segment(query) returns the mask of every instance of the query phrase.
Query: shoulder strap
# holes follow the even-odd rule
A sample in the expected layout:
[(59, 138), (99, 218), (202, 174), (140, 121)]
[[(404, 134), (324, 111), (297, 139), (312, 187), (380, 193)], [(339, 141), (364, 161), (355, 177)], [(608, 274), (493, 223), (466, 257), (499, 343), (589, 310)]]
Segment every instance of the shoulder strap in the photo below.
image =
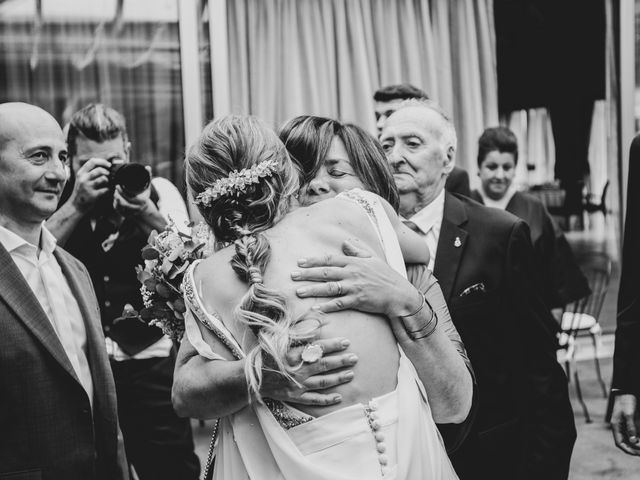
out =
[(182, 286), (184, 294), (185, 303), (189, 310), (194, 316), (198, 320), (208, 329), (214, 333), (231, 351), (235, 358), (239, 359), (244, 358), (245, 355), (240, 346), (231, 333), (226, 327), (217, 313), (209, 313), (204, 307), (196, 289), (193, 274), (195, 268), (201, 260), (195, 260), (189, 267), (185, 273)]

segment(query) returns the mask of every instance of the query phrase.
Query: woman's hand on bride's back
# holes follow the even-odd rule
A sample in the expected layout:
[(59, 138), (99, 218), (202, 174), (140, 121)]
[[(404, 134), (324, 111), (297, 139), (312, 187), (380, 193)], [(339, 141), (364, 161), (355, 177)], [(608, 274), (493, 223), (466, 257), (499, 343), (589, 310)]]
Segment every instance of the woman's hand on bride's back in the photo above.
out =
[(312, 340), (309, 344), (318, 345), (322, 348), (323, 354), (318, 360), (312, 363), (303, 362), (301, 357), (304, 345), (292, 347), (287, 355), (288, 372), (296, 380), (294, 382), (274, 370), (263, 369), (263, 379), (260, 394), (264, 397), (285, 402), (306, 405), (323, 406), (335, 404), (341, 402), (341, 396), (336, 393), (322, 393), (325, 389), (349, 382), (353, 379), (353, 371), (349, 369), (356, 364), (358, 359), (356, 355), (345, 351), (350, 344), (349, 340), (342, 338)]
[(346, 240), (343, 244), (344, 255), (327, 255), (299, 260), (298, 266), (302, 268), (291, 273), (293, 281), (317, 282), (297, 289), (296, 293), (300, 298), (323, 297), (336, 297), (326, 302), (318, 304), (314, 307), (325, 313), (350, 309), (371, 313), (381, 314), (390, 318), (399, 315), (406, 315), (416, 310), (422, 301), (420, 292), (412, 286), (410, 282), (382, 260), (373, 256), (368, 249), (355, 240)]

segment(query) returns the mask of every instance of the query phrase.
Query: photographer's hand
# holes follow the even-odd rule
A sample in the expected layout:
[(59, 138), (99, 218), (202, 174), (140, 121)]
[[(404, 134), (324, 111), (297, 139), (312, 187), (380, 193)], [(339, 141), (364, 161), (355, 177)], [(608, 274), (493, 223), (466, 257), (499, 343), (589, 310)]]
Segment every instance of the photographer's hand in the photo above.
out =
[(111, 165), (107, 160), (99, 158), (91, 158), (77, 170), (74, 187), (70, 197), (46, 222), (46, 226), (57, 239), (58, 245), (64, 246), (71, 234), (85, 215), (89, 213), (99, 199), (108, 193), (109, 169)]
[(91, 158), (79, 168), (76, 174), (74, 189), (69, 199), (68, 203), (72, 203), (76, 210), (83, 215), (90, 211), (95, 204), (97, 200), (108, 192), (109, 173), (109, 169), (111, 165), (107, 160), (99, 158)]
[(117, 185), (114, 192), (114, 209), (126, 218), (133, 218), (143, 230), (146, 235), (150, 234), (152, 230), (160, 231), (164, 229), (167, 224), (166, 220), (150, 197), (151, 190), (150, 187), (145, 190), (141, 193), (132, 197), (127, 196), (121, 186)]

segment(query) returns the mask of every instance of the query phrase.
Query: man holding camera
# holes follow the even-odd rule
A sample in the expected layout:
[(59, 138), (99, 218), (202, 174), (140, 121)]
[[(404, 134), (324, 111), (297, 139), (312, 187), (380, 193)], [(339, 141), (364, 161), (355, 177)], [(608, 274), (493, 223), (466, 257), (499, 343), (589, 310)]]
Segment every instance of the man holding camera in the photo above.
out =
[(67, 200), (47, 222), (47, 226), (62, 245), (85, 264), (92, 278), (100, 306), (103, 327), (116, 385), (119, 415), (127, 455), (140, 479), (198, 479), (199, 463), (195, 454), (189, 420), (179, 418), (172, 409), (171, 396), (175, 355), (172, 342), (156, 327), (151, 327), (135, 318), (123, 318), (123, 311), (127, 305), (138, 311), (143, 305), (134, 266), (142, 263), (141, 252), (152, 230), (163, 230), (169, 217), (181, 228), (188, 220), (186, 206), (175, 186), (165, 179), (152, 177), (144, 166), (129, 162), (130, 145), (123, 116), (115, 110), (100, 104), (89, 104), (74, 114), (70, 121), (67, 140), (72, 169), (72, 190)]

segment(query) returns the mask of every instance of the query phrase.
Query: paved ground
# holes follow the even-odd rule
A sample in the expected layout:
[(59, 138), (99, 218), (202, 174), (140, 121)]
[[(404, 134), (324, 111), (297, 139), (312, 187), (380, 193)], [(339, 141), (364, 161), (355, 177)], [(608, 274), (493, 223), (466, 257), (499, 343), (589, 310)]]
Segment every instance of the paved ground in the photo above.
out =
[[(582, 350), (581, 357), (591, 357), (578, 362), (578, 367), (583, 394), (589, 413), (592, 418), (592, 423), (586, 424), (584, 415), (576, 397), (574, 382), (570, 384), (570, 393), (572, 400), (578, 434), (571, 465), (570, 480), (613, 479), (622, 479), (635, 480), (640, 479), (640, 458), (628, 456), (615, 447), (609, 426), (604, 423), (607, 401), (602, 394), (597, 380), (589, 344), (581, 344)], [(612, 364), (610, 356), (612, 350), (613, 336), (609, 335), (604, 338), (604, 355), (609, 358), (601, 358), (601, 364), (607, 387), (610, 383)]]

